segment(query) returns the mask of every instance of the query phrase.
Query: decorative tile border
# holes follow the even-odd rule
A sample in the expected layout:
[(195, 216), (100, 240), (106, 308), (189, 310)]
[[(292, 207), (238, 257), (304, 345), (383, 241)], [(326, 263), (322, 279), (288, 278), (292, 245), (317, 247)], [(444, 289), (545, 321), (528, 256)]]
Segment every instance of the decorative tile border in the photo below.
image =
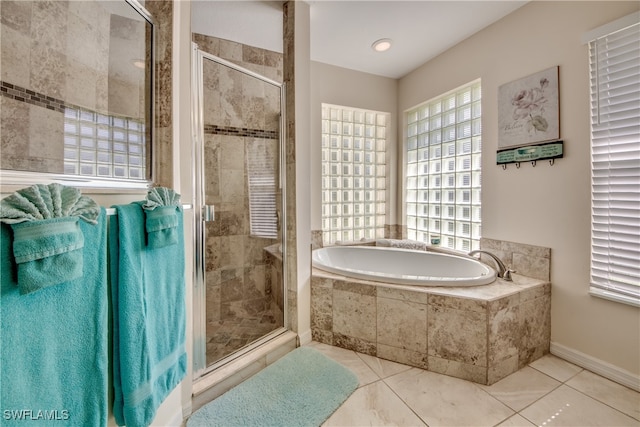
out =
[(10, 82), (0, 81), (0, 92), (2, 96), (18, 101), (27, 103), (63, 113), (65, 109), (70, 106), (62, 100), (48, 96), (44, 94), (9, 83)]
[(251, 137), (269, 139), (278, 139), (278, 132), (265, 130), (231, 127), (222, 126), (214, 125), (210, 125), (204, 124), (204, 133), (209, 134), (226, 135), (244, 137)]

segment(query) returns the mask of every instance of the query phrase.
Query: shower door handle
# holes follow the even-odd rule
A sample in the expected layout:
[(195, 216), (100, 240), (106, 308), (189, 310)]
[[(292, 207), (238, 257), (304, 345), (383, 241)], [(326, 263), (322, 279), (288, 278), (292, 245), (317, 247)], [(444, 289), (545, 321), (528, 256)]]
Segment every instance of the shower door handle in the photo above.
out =
[(204, 222), (211, 222), (215, 220), (215, 210), (214, 205), (204, 205), (202, 208), (202, 218)]

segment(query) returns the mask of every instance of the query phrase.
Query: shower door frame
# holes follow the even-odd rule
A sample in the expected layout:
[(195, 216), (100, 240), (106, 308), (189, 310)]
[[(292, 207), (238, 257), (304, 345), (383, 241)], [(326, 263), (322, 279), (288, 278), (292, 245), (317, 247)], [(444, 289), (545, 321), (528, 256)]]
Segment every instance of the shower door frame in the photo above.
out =
[[(286, 86), (259, 74), (199, 49), (197, 43), (192, 43), (192, 101), (191, 105), (192, 127), (192, 150), (194, 202), (194, 275), (193, 298), (193, 380), (197, 379), (241, 357), (245, 354), (265, 344), (288, 331), (287, 283), (286, 212), (286, 154), (285, 150), (286, 134)], [(208, 209), (205, 198), (204, 135), (204, 110), (203, 101), (204, 95), (203, 65), (205, 60), (209, 60), (255, 78), (280, 89), (279, 162), (278, 166), (279, 176), (279, 188), (281, 192), (279, 223), (281, 234), (283, 317), (283, 326), (267, 334), (250, 344), (207, 366), (206, 359), (206, 259), (205, 254), (206, 222), (215, 220), (213, 209)]]

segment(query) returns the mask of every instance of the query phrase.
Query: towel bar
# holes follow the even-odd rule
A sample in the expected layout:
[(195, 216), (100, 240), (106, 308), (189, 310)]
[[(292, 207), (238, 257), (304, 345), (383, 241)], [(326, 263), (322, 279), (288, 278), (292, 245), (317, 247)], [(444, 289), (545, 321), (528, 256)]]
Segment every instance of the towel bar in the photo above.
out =
[[(108, 216), (117, 215), (117, 212), (115, 208), (106, 208), (106, 215)], [(192, 205), (190, 204), (183, 204), (182, 206), (183, 210), (185, 210), (192, 209)]]

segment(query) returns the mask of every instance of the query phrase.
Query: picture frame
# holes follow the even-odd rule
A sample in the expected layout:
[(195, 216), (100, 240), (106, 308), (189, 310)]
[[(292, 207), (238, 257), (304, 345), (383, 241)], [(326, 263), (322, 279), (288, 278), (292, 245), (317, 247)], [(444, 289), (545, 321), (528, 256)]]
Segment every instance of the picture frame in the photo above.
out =
[(499, 123), (498, 142), (499, 148), (524, 146), (549, 141), (558, 140), (560, 136), (559, 115), (559, 88), (558, 83), (559, 67), (555, 66), (503, 85), (498, 88), (498, 119)]

